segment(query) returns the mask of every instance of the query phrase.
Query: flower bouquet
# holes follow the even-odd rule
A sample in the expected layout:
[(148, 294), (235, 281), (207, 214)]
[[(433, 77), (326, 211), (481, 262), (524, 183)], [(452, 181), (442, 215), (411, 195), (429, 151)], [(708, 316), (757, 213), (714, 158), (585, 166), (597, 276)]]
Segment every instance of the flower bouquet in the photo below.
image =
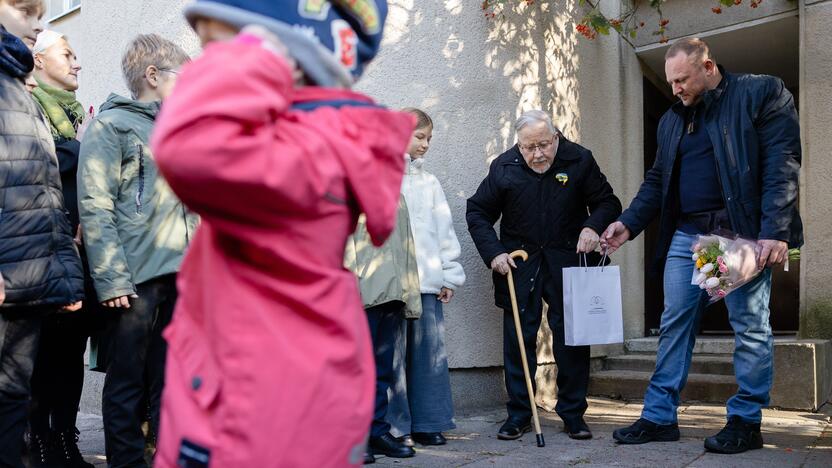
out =
[(730, 233), (722, 232), (718, 234), (700, 235), (692, 247), (693, 254), (692, 258), (695, 263), (691, 285), (697, 285), (707, 292), (710, 298), (709, 302), (713, 303), (725, 297), (730, 293), (755, 278), (761, 272), (757, 267), (757, 241), (742, 238)]

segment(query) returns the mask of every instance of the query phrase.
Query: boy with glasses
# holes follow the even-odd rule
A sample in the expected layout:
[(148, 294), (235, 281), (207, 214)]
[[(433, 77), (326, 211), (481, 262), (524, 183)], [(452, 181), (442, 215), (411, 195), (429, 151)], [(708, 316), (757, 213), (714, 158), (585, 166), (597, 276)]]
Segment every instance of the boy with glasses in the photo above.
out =
[(107, 340), (109, 344), (107, 374), (104, 385), (102, 406), (108, 463), (112, 467), (145, 465), (145, 439), (141, 430), (145, 400), (150, 408), (150, 442), (158, 431), (160, 398), (163, 384), (166, 345), (160, 334), (170, 321), (177, 297), (176, 278), (184, 252), (196, 227), (198, 217), (189, 213), (158, 172), (149, 144), (150, 135), (162, 101), (171, 93), (177, 78), (177, 69), (190, 59), (181, 48), (157, 35), (139, 35), (130, 43), (122, 61), (122, 71), (133, 98), (111, 95), (88, 130), (81, 145), (78, 179), (79, 208), (83, 234), (92, 275), (99, 302), (113, 313)]

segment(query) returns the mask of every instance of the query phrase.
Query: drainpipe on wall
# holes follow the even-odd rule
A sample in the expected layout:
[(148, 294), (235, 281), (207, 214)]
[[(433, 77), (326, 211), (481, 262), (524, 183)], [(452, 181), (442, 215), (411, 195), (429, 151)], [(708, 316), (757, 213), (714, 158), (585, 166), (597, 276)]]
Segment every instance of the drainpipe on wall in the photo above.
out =
[[(810, 104), (806, 98), (806, 51), (806, 13), (805, 15), (806, 5), (805, 0), (799, 0), (798, 4), (799, 36), (799, 60), (798, 83), (799, 115), (800, 135), (802, 148), (801, 149), (803, 155), (808, 154), (808, 147), (805, 132), (807, 109)], [(798, 337), (803, 336), (804, 328), (802, 323), (805, 319), (807, 310), (807, 303), (806, 290), (808, 269), (806, 263), (806, 257), (801, 255), (800, 261), (801, 263), (800, 276)], [(800, 172), (799, 187), (801, 193), (805, 193), (805, 170)], [(801, 212), (805, 212), (805, 197), (800, 197), (799, 206)]]

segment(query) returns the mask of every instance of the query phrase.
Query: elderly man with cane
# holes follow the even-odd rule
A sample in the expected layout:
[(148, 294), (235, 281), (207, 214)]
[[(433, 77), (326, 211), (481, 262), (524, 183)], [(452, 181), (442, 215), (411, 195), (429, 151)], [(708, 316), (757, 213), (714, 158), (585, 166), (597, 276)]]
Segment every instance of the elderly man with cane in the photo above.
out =
[[(545, 111), (533, 110), (522, 114), (515, 124), (518, 143), (492, 162), (487, 176), (467, 204), (467, 220), (470, 233), (483, 260), (493, 271), (496, 305), (504, 310), (504, 349), (505, 383), (509, 398), (507, 405), (508, 417), (498, 432), (498, 438), (505, 440), (517, 439), (530, 430), (533, 396), (528, 389), (525, 374), (536, 370), (536, 337), (541, 321), (543, 300), (549, 305), (548, 319), (553, 335), (553, 348), (558, 367), (558, 401), (555, 410), (564, 422), (564, 429), (572, 439), (587, 439), (593, 436), (583, 418), (587, 406), (586, 397), (589, 375), (590, 346), (566, 346), (564, 341), (562, 268), (577, 266), (580, 253), (589, 253), (589, 262), (602, 260), (595, 251), (599, 242), (599, 233), (621, 213), (621, 204), (589, 150), (566, 139), (554, 126)], [(514, 268), (516, 296), (528, 369), (523, 368), (520, 338), (516, 332), (506, 276)], [(528, 260), (514, 263), (515, 249), (528, 252)], [(500, 237), (493, 225), (501, 218)]]

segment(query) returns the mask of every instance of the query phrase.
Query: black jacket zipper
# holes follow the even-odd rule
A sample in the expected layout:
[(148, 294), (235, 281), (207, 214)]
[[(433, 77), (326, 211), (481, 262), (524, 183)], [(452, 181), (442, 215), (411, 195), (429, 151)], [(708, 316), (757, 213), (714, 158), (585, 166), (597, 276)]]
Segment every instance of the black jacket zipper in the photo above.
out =
[(142, 201), (144, 189), (145, 180), (144, 165), (144, 155), (143, 148), (141, 144), (136, 144), (137, 148), (139, 152), (139, 186), (135, 198), (136, 210), (136, 214), (138, 215), (142, 214)]

